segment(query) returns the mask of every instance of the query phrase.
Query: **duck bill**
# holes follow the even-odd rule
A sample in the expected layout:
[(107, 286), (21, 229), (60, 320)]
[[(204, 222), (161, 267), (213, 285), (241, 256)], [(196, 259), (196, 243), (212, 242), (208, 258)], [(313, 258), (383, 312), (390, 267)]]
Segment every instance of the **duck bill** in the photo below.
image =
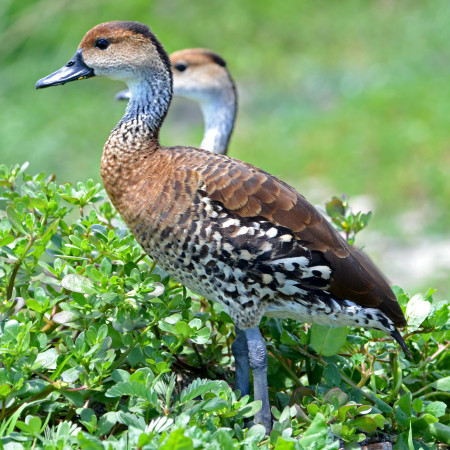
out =
[(62, 85), (68, 82), (78, 80), (95, 76), (94, 70), (86, 65), (82, 56), (82, 49), (78, 49), (74, 56), (67, 64), (57, 71), (39, 80), (36, 84), (36, 89), (44, 88), (58, 85)]

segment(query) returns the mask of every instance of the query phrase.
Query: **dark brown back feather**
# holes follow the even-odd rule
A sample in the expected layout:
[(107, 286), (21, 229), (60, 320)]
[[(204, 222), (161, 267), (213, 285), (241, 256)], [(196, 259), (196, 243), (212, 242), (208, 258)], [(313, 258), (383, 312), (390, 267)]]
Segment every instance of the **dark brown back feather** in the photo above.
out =
[(213, 160), (202, 166), (201, 171), (206, 186), (206, 190), (211, 199), (222, 203), (224, 207), (234, 214), (241, 217), (262, 217), (277, 225), (286, 227), (293, 231), (296, 238), (301, 241), (308, 249), (322, 252), (332, 270), (332, 281), (328, 290), (338, 298), (352, 301), (362, 306), (378, 308), (398, 326), (404, 326), (407, 322), (393, 292), (384, 277), (367, 256), (349, 245), (311, 204), (291, 187), (273, 176), (248, 164), (232, 159), (223, 159), (219, 164), (214, 156)]

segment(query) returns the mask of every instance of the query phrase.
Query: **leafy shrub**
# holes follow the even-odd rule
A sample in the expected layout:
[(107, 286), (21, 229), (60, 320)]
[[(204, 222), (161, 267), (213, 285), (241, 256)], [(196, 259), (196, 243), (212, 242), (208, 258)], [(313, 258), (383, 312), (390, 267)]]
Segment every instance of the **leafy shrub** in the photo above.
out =
[[(217, 448), (338, 449), (340, 441), (347, 448), (357, 448), (358, 443), (385, 439), (395, 442), (395, 448), (436, 448), (436, 442), (450, 443), (449, 416), (445, 410), (450, 391), (449, 322), (449, 303), (435, 299), (432, 292), (412, 296), (397, 288), (398, 300), (406, 312), (409, 327), (405, 337), (414, 358), (408, 361), (383, 333), (369, 330), (305, 325), (291, 320), (264, 319), (261, 326), (269, 352), (269, 381), (274, 427), (267, 438), (263, 427), (247, 422), (261, 406), (231, 389), (233, 375), (230, 346), (233, 339), (233, 324), (219, 305), (200, 298), (172, 279), (143, 253), (106, 198), (101, 186), (92, 182), (60, 186), (44, 174), (28, 175), (25, 166), (0, 167), (0, 364), (0, 437), (3, 448), (153, 448), (172, 449)], [(335, 223), (343, 220), (355, 225), (345, 232), (352, 238), (366, 224), (366, 215), (349, 220), (348, 206), (335, 199), (329, 209)]]

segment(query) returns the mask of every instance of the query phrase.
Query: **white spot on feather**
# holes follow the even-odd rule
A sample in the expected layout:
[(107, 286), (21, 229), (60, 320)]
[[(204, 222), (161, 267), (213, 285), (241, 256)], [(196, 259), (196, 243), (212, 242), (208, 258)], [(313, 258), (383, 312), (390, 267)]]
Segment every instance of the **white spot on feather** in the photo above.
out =
[(226, 228), (234, 225), (239, 226), (240, 222), (236, 219), (230, 218), (222, 223), (222, 227)]
[(301, 278), (304, 278), (317, 277), (317, 275), (314, 275), (313, 271), (318, 271), (321, 273), (320, 278), (327, 280), (330, 278), (331, 272), (331, 268), (327, 266), (314, 266), (309, 268), (305, 268), (303, 274)]
[(239, 235), (247, 234), (249, 229), (247, 228), (249, 227), (244, 226), (240, 228), (237, 233), (237, 237)]
[(302, 257), (297, 257), (285, 258), (274, 260), (269, 263), (272, 265), (282, 265), (284, 266), (286, 270), (291, 271), (295, 270), (294, 264), (298, 264), (302, 269), (308, 266), (309, 261), (306, 257), (300, 256)]

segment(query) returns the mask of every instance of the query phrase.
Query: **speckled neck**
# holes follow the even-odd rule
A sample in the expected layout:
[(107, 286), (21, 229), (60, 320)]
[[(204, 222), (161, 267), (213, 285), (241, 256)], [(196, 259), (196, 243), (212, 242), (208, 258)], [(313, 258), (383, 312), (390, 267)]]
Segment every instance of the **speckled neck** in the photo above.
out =
[(101, 167), (102, 178), (106, 189), (111, 197), (130, 180), (130, 174), (139, 169), (139, 161), (158, 150), (159, 146), (159, 131), (168, 109), (172, 96), (172, 82), (169, 71), (165, 72), (160, 71), (156, 73), (149, 73), (143, 78), (127, 82), (131, 94), (131, 98), (124, 115), (111, 133), (104, 147), (102, 156)]
[(142, 122), (146, 123), (153, 133), (158, 132), (167, 113), (172, 97), (172, 89), (170, 77), (159, 77), (151, 77), (138, 81), (129, 82), (128, 85), (130, 92), (131, 98), (128, 104), (124, 115), (118, 125), (119, 126), (123, 123), (137, 118)]

